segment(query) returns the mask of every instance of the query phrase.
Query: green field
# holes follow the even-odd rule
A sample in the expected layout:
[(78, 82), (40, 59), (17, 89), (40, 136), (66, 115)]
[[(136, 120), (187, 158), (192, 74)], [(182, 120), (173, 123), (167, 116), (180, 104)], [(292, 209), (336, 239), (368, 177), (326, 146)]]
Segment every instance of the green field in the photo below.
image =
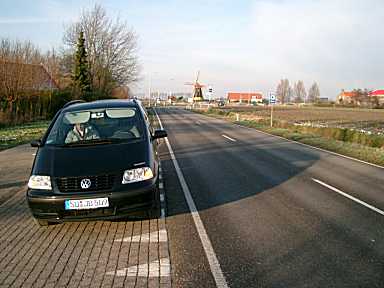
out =
[[(346, 108), (321, 107), (305, 106), (301, 107), (295, 106), (274, 106), (274, 120), (284, 122), (291, 125), (317, 127), (344, 128), (358, 130), (364, 133), (381, 135), (384, 134), (384, 109), (368, 109)], [(270, 120), (270, 107), (256, 106), (257, 107), (247, 106), (233, 106), (218, 109), (214, 108), (213, 110), (221, 111), (226, 114), (233, 113), (241, 113), (242, 119), (249, 120)]]
[(32, 140), (41, 138), (48, 127), (50, 121), (40, 121), (38, 122), (34, 122), (27, 124), (20, 125), (0, 128), (0, 150), (7, 149), (18, 145), (27, 143)]
[[(384, 137), (383, 133), (384, 111), (380, 110), (330, 108), (302, 107), (275, 107), (274, 112), (274, 127), (270, 127), (270, 110), (266, 107), (229, 107), (223, 108), (214, 108), (202, 110), (195, 110), (196, 112), (219, 118), (245, 126), (254, 128), (272, 134), (345, 155), (380, 165), (384, 166)], [(370, 129), (366, 129), (369, 125)]]

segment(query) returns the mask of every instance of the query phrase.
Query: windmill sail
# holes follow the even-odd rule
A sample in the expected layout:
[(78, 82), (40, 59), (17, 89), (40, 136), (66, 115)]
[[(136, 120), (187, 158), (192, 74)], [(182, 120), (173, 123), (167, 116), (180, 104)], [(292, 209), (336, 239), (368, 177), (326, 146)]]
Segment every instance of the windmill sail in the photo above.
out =
[(197, 74), (196, 81), (193, 83), (185, 83), (185, 85), (189, 85), (194, 86), (194, 90), (193, 101), (195, 102), (204, 101), (202, 90), (203, 86), (204, 87), (206, 86), (201, 84), (197, 81), (199, 81), (200, 72), (199, 70)]

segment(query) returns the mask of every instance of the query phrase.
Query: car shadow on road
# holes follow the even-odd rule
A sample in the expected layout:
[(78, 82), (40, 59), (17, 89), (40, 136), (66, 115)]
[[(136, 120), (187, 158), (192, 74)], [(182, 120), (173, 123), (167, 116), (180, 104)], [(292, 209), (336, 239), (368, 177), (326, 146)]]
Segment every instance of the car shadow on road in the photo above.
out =
[[(319, 154), (304, 149), (300, 149), (285, 140), (261, 134), (256, 139), (242, 140), (232, 143), (222, 137), (219, 131), (224, 128), (228, 131), (238, 132), (239, 127), (219, 122), (212, 125), (206, 125), (202, 128), (198, 125), (189, 125), (186, 131), (185, 125), (194, 121), (189, 111), (177, 110), (177, 115), (182, 114), (182, 120), (164, 110), (160, 110), (159, 113), (169, 133), (169, 139), (177, 159), (179, 165), (187, 183), (198, 210), (200, 211), (250, 198), (273, 189), (298, 176), (316, 163), (320, 158)], [(185, 213), (189, 213), (173, 162), (164, 142), (159, 149), (162, 163), (168, 208), (168, 216)], [(198, 137), (190, 138), (191, 134), (199, 135)], [(205, 129), (203, 133), (198, 129)], [(185, 141), (192, 138), (192, 142)]]

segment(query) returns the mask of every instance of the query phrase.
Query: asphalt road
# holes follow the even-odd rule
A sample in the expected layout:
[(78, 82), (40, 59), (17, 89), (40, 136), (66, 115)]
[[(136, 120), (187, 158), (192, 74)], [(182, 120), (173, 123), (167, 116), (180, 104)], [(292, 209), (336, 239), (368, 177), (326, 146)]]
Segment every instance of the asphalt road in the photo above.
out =
[[(384, 208), (384, 169), (376, 167), (310, 148), (256, 131), (183, 110), (182, 109), (156, 109), (168, 134), (168, 139), (191, 194), (219, 265), (229, 287), (384, 287), (384, 215), (380, 214)], [(216, 287), (215, 280), (202, 243), (191, 215), (173, 163), (164, 144), (161, 152), (168, 209), (167, 223), (172, 267), (172, 281), (174, 287)]]

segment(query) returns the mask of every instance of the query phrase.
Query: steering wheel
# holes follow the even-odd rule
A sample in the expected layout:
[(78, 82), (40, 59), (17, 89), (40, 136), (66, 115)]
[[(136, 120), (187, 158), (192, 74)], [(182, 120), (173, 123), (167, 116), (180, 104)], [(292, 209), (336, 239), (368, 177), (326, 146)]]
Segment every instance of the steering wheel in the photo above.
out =
[(115, 131), (111, 137), (114, 138), (119, 138), (123, 139), (136, 138), (135, 134), (131, 131), (123, 130), (117, 130), (119, 131)]

